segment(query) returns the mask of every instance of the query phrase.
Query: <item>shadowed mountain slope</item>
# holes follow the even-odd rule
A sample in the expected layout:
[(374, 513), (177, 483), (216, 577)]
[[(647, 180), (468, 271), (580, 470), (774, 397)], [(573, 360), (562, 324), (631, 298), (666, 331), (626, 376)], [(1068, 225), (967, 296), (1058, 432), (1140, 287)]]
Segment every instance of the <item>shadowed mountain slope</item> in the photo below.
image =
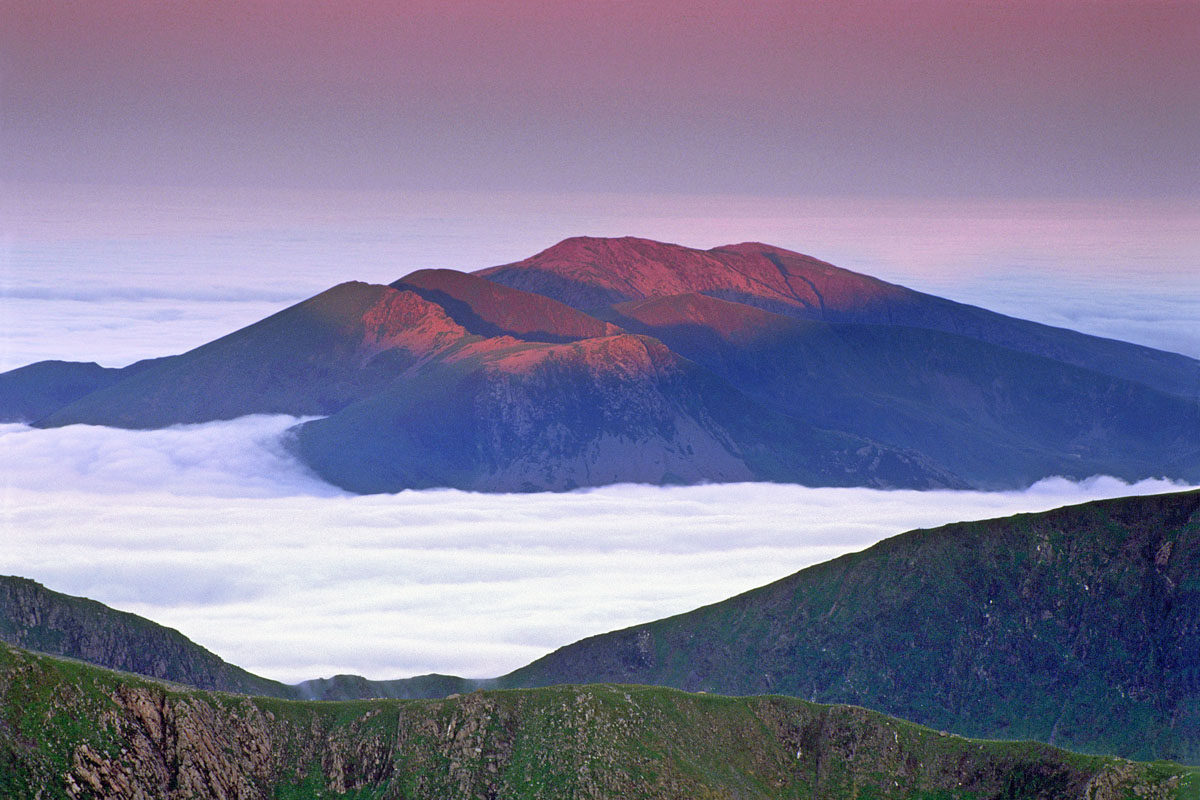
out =
[(95, 601), (54, 592), (31, 580), (13, 576), (0, 576), (0, 639), (13, 645), (50, 654), (80, 659), (91, 663), (200, 688), (283, 697), (300, 697), (299, 693), (288, 686), (253, 674), (229, 664), (175, 630), (130, 613), (118, 611)]
[(1135, 383), (961, 336), (919, 328), (858, 324), (831, 324), (778, 315), (745, 305), (691, 293), (618, 304), (597, 314), (634, 332), (657, 337), (675, 352), (707, 368), (761, 403), (822, 428), (850, 431), (892, 446), (920, 451), (974, 485), (1000, 487), (1030, 483), (1051, 474), (1077, 478), (1109, 473), (1132, 481), (1160, 470), (1200, 482), (1200, 404)]
[(476, 274), (511, 287), (542, 294), (581, 309), (592, 310), (627, 301), (694, 292), (759, 307), (777, 313), (828, 322), (898, 325), (945, 331), (1100, 372), (1194, 400), (1200, 397), (1200, 362), (1184, 356), (1017, 319), (912, 290), (840, 268), (799, 253), (759, 243), (745, 243), (702, 250), (630, 237), (616, 238), (572, 237), (524, 261), (482, 270)]
[(93, 362), (42, 361), (0, 374), (0, 422), (33, 422), (82, 397), (121, 380), (123, 370), (102, 367)]
[(793, 481), (811, 485), (962, 486), (960, 480), (918, 455), (884, 447), (855, 436), (817, 430), (797, 420), (762, 408), (720, 379), (680, 357), (654, 339), (626, 334), (559, 345), (512, 342), (507, 349), (494, 348), (409, 373), (405, 380), (331, 417), (299, 426), (296, 447), (302, 458), (326, 480), (355, 492), (381, 492), (448, 485), (482, 491), (560, 490), (628, 481), (660, 484), (755, 480)]
[(456, 800), (460, 798), (759, 798), (990, 798), (1113, 800), (1128, 798), (1184, 800), (1195, 796), (1199, 775), (1183, 767), (1082, 756), (1027, 742), (969, 742), (859, 708), (821, 706), (783, 697), (733, 698), (686, 694), (656, 687), (594, 686), (478, 693), (443, 700), (303, 703), (264, 698), (244, 698), (187, 690), (0, 645), (0, 793), (12, 799), (237, 797), (243, 800), (338, 796)]
[(995, 738), (1030, 738), (1086, 751), (1200, 762), (1200, 491), (1095, 502), (1053, 511), (909, 532), (722, 602), (664, 620), (586, 639), (561, 649), (499, 680), (504, 687), (603, 681), (655, 684), (730, 694), (783, 693), (817, 701), (854, 703), (965, 735)]

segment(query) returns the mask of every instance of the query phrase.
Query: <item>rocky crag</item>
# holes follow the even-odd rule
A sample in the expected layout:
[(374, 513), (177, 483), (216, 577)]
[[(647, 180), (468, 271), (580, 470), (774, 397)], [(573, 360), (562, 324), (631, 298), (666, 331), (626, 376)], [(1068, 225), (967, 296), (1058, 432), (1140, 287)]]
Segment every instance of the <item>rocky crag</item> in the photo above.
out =
[(277, 798), (634, 798), (995, 798), (1108, 800), (1192, 798), (1200, 787), (1200, 775), (1184, 767), (1075, 755), (1039, 743), (970, 741), (853, 707), (817, 705), (784, 697), (730, 698), (651, 688), (608, 685), (475, 693), (439, 700), (308, 703), (189, 690), (5, 646), (0, 646), (0, 795), (16, 800), (90, 799)]

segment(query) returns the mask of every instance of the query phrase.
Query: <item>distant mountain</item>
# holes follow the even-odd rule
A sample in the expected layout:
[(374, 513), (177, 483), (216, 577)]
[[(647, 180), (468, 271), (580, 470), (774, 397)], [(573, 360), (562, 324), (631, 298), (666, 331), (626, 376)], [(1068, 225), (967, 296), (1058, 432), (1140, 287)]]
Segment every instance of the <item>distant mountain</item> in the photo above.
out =
[(291, 699), (328, 700), (384, 698), (439, 697), (476, 688), (476, 682), (451, 676), (430, 675), (387, 681), (372, 681), (356, 676), (342, 675), (290, 685), (264, 678), (228, 663), (175, 630), (130, 613), (119, 611), (92, 600), (51, 591), (35, 581), (15, 576), (0, 576), (0, 641), (22, 648), (84, 661), (97, 665), (202, 689)]
[(0, 794), (11, 799), (236, 797), (245, 800), (342, 796), (450, 800), (484, 798), (780, 798), (1019, 798), (1031, 800), (1191, 799), (1200, 787), (1200, 773), (1177, 765), (1083, 756), (1027, 742), (977, 742), (940, 733), (860, 708), (816, 705), (784, 697), (727, 698), (632, 686), (571, 686), (514, 692), (483, 692), (434, 701), (303, 703), (264, 698), (236, 698), (175, 687), (0, 645)]
[(914, 327), (820, 322), (775, 314), (747, 305), (691, 293), (623, 303), (595, 313), (633, 332), (658, 338), (675, 352), (707, 368), (764, 405), (822, 428), (852, 432), (892, 446), (918, 451), (975, 486), (995, 488), (1032, 483), (1050, 474), (1079, 478), (1102, 473), (1133, 480), (1162, 472), (1200, 481), (1200, 404), (1136, 383), (963, 336)]
[(656, 484), (769, 480), (828, 486), (853, 485), (927, 488), (965, 485), (955, 476), (916, 453), (883, 446), (854, 435), (817, 430), (799, 420), (762, 407), (722, 380), (680, 357), (654, 339), (624, 334), (558, 345), (517, 343), (411, 371), (404, 380), (330, 417), (299, 426), (296, 452), (325, 480), (360, 494), (442, 486), (488, 491), (562, 490), (624, 481)]
[(1200, 362), (1180, 355), (1022, 320), (915, 291), (847, 270), (802, 254), (760, 243), (745, 243), (702, 250), (631, 237), (613, 238), (574, 237), (522, 261), (474, 273), (501, 284), (550, 297), (583, 310), (602, 309), (622, 302), (696, 292), (782, 314), (827, 322), (892, 325), (944, 331), (1049, 358), (1195, 400), (1200, 394)]
[(387, 286), (348, 282), (187, 353), (111, 371), (85, 364), (45, 362), (0, 375), (0, 419), (26, 419), (41, 427), (86, 424), (148, 429), (267, 413), (325, 417), (293, 429), (289, 442), (313, 470), (336, 485), (362, 493), (439, 486), (489, 491), (558, 490), (620, 482), (784, 481), (823, 486), (1019, 488), (1049, 475), (1200, 480), (1200, 361), (1023, 321), (905, 289), (768, 245), (742, 244), (702, 251), (643, 239), (569, 239), (523, 262), (473, 273), (421, 269)]
[(652, 684), (737, 695), (772, 692), (823, 702), (853, 703), (968, 736), (1035, 739), (1083, 751), (1200, 762), (1200, 491), (1094, 502), (1043, 513), (909, 532), (722, 602), (664, 620), (581, 640), (498, 680), (507, 687), (596, 682)]
[(161, 360), (132, 376), (80, 398), (37, 421), (44, 428), (79, 423), (145, 429), (270, 413), (302, 415), (330, 414), (381, 389), (410, 366), (473, 338), (438, 306), (412, 292), (355, 282), (342, 284), (254, 324), (174, 358)]
[(449, 675), (433, 674), (390, 680), (371, 680), (355, 675), (342, 674), (327, 678), (311, 679), (288, 688), (295, 691), (289, 695), (308, 700), (331, 701), (386, 698), (391, 699), (416, 699), (441, 698), (454, 694), (466, 693), (482, 687), (483, 682)]
[(65, 405), (118, 381), (122, 376), (122, 370), (102, 367), (95, 363), (43, 361), (0, 374), (0, 422), (31, 422), (42, 418)]

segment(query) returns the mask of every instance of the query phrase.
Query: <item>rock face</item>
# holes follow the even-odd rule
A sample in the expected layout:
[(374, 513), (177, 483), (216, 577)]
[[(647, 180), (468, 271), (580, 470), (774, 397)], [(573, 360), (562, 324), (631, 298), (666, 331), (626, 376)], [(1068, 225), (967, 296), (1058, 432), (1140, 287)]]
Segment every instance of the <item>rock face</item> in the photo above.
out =
[(852, 703), (965, 735), (1007, 739), (1030, 738), (1085, 751), (1200, 763), (1200, 491), (1088, 503), (1043, 513), (915, 531), (891, 538), (865, 551), (820, 564), (746, 594), (672, 618), (582, 640), (498, 680), (503, 687), (603, 681), (651, 684), (732, 694), (781, 693), (818, 701)]
[(269, 413), (327, 417), (293, 430), (295, 449), (321, 477), (355, 492), (441, 486), (487, 491), (559, 490), (621, 482), (660, 484), (756, 480), (828, 486), (1020, 488), (1052, 474), (1079, 479), (1105, 473), (1130, 480), (1161, 476), (1200, 482), (1200, 361), (1027, 322), (912, 291), (765, 244), (741, 244), (702, 251), (643, 239), (568, 239), (526, 261), (473, 273), (421, 269), (388, 286), (348, 282), (190, 352), (116, 370), (50, 361), (0, 375), (0, 418), (29, 419), (42, 428), (81, 423), (146, 429)]
[(114, 800), (197, 798), (274, 798), (338, 796), (428, 798), (660, 798), (800, 796), (818, 798), (1018, 797), (1051, 799), (1184, 798), (1193, 796), (1200, 776), (1184, 768), (1074, 755), (1043, 745), (970, 741), (932, 731), (859, 708), (820, 706), (784, 697), (724, 698), (642, 687), (598, 686), (471, 694), (438, 701), (385, 701), (317, 704), (180, 691), (132, 677), (0, 646), (0, 792), (11, 798), (110, 798)]

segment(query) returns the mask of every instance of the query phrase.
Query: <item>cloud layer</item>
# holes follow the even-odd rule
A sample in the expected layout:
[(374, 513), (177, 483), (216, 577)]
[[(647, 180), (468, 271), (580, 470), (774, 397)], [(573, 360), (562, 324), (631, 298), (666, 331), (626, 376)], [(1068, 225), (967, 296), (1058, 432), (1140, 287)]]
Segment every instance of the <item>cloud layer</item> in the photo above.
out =
[(59, 591), (84, 595), (172, 626), (236, 664), (289, 682), (347, 671), (387, 679), (439, 670), (478, 678), (498, 675), (579, 638), (675, 613), (721, 599), (914, 527), (1044, 509), (1095, 498), (1178, 489), (1166, 481), (1148, 480), (1132, 486), (1105, 477), (1077, 483), (1050, 478), (1021, 493), (893, 492), (754, 484), (668, 488), (621, 486), (565, 494), (485, 495), (443, 489), (368, 497), (346, 496), (313, 479), (283, 453), (277, 438), (295, 419), (260, 417), (149, 432), (76, 426), (44, 431), (13, 425), (0, 427), (0, 483), (3, 489), (3, 539), (0, 572), (32, 577)]

